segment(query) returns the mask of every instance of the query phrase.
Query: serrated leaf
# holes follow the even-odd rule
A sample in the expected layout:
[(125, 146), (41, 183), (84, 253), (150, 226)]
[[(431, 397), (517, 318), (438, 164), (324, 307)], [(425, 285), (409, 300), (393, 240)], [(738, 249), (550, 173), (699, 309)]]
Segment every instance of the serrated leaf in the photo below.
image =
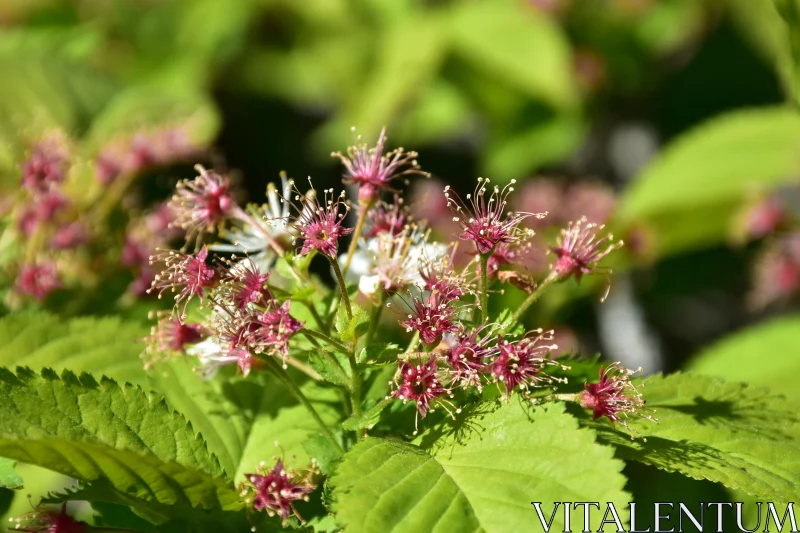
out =
[(554, 107), (565, 108), (573, 107), (578, 103), (577, 86), (573, 80), (569, 45), (561, 29), (551, 18), (541, 14), (523, 3), (506, 0), (481, 0), (456, 4), (450, 14), (450, 29), (454, 48), (460, 56), (484, 70), (529, 95), (538, 98)]
[(15, 469), (16, 461), (4, 457), (0, 457), (0, 487), (12, 489), (22, 488), (23, 481)]
[(357, 360), (360, 363), (366, 363), (370, 365), (380, 365), (393, 363), (397, 363), (397, 356), (404, 351), (398, 344), (392, 343), (374, 343), (366, 346), (360, 351)]
[(785, 106), (735, 111), (709, 120), (673, 141), (637, 178), (622, 199), (617, 215), (622, 223), (645, 223), (665, 243), (657, 242), (659, 249), (670, 248), (670, 252), (721, 242), (729, 235), (733, 216), (744, 200), (753, 194), (792, 180), (800, 173), (800, 156), (796, 153), (800, 141), (800, 118), (794, 110)]
[(335, 327), (340, 336), (341, 340), (345, 342), (351, 342), (364, 334), (368, 331), (370, 322), (370, 316), (364, 309), (355, 303), (351, 303), (352, 318), (348, 317), (346, 308), (343, 303), (339, 305), (335, 321)]
[(121, 387), (107, 377), (99, 382), (86, 373), (79, 377), (65, 371), (60, 379), (53, 371), (44, 370), (41, 376), (26, 369), (19, 369), (16, 375), (0, 368), (0, 399), (5, 407), (0, 413), (0, 455), (41, 466), (87, 482), (106, 478), (117, 490), (141, 500), (167, 505), (185, 505), (207, 509), (237, 508), (239, 497), (231, 483), (221, 478), (222, 470), (217, 459), (208, 451), (203, 441), (181, 415), (170, 410), (162, 399), (146, 395), (140, 388), (132, 386)]
[(648, 439), (645, 443), (642, 439), (633, 440), (624, 433), (612, 429), (605, 424), (590, 422), (583, 423), (597, 429), (599, 441), (616, 445), (619, 457), (645, 463), (664, 470), (678, 472), (695, 479), (706, 479), (721, 483), (727, 487), (744, 490), (765, 500), (790, 502), (800, 491), (800, 417), (784, 398), (769, 391), (716, 378), (691, 374), (675, 374), (667, 377), (657, 376), (646, 379), (643, 391), (649, 407), (655, 409), (659, 424), (639, 419), (629, 419), (632, 426)]
[[(346, 365), (346, 357), (344, 361), (336, 353), (328, 351), (324, 348), (319, 348), (318, 351), (311, 351), (307, 352), (308, 360), (309, 365), (321, 375), (325, 380), (336, 385), (346, 387), (350, 385), (350, 379), (343, 369), (343, 364)], [(339, 366), (333, 363), (329, 358), (339, 361)], [(325, 351), (329, 354), (327, 357), (318, 352)]]
[(333, 507), (338, 522), (350, 533), (381, 531), (407, 532), (432, 531), (487, 532), (538, 531), (536, 516), (530, 501), (543, 501), (543, 509), (551, 509), (555, 501), (590, 501), (613, 502), (620, 508), (628, 501), (623, 489), (622, 462), (613, 458), (613, 450), (595, 443), (593, 432), (579, 429), (576, 421), (558, 404), (534, 408), (527, 414), (517, 402), (491, 412), (466, 414), (457, 431), (444, 436), (425, 448), (402, 442), (368, 437), (350, 450), (330, 482), (333, 489)]
[[(783, 394), (800, 404), (800, 392), (796, 380), (800, 373), (800, 359), (795, 351), (787, 348), (800, 345), (800, 316), (793, 315), (775, 319), (746, 329), (730, 336), (704, 350), (691, 361), (689, 369), (698, 373), (718, 376), (733, 381), (745, 381), (752, 385), (767, 386), (774, 392)], [(753, 355), (759, 353), (769, 354), (756, 360)]]

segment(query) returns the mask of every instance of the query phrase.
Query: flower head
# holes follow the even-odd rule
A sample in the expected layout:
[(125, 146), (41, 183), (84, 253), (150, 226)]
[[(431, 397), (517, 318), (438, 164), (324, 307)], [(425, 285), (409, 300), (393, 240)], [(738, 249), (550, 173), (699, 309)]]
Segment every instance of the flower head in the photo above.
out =
[(85, 533), (87, 530), (87, 523), (77, 521), (68, 515), (66, 509), (66, 503), (63, 503), (59, 513), (39, 507), (33, 512), (13, 520), (15, 523), (14, 530), (31, 533)]
[(452, 219), (461, 226), (462, 231), (460, 238), (466, 241), (472, 241), (480, 254), (489, 254), (500, 243), (516, 243), (524, 233), (518, 224), (531, 215), (542, 219), (547, 213), (537, 214), (518, 212), (505, 212), (508, 196), (514, 189), (515, 180), (511, 180), (510, 184), (501, 189), (495, 185), (487, 200), (486, 194), (489, 181), (479, 177), (474, 193), (466, 196), (468, 203), (463, 202), (459, 196), (450, 190), (449, 185), (445, 189), (445, 196), (450, 207), (457, 215)]
[(299, 255), (306, 255), (314, 251), (335, 259), (338, 248), (338, 240), (342, 237), (349, 235), (354, 229), (342, 227), (345, 217), (350, 208), (345, 199), (344, 191), (336, 198), (333, 189), (323, 191), (324, 197), (321, 202), (312, 187), (311, 194), (303, 195), (298, 193), (294, 199), (302, 205), (294, 207), (298, 212), (297, 217), (291, 220), (290, 224), (297, 232), (299, 238), (304, 239)]
[(645, 407), (645, 402), (641, 394), (631, 382), (631, 376), (642, 369), (632, 371), (624, 368), (617, 362), (600, 369), (598, 383), (585, 383), (585, 391), (581, 393), (580, 402), (584, 408), (591, 409), (595, 420), (605, 416), (611, 424), (620, 423), (630, 432), (633, 438), (634, 431), (628, 424), (626, 419), (630, 413), (657, 423), (656, 419), (649, 414)]
[(492, 336), (491, 332), (481, 337), (487, 327), (476, 328), (470, 333), (460, 332), (456, 339), (454, 347), (447, 349), (444, 353), (444, 358), (450, 370), (449, 379), (452, 384), (465, 388), (474, 386), (480, 391), (482, 387), (481, 375), (488, 361), (498, 354), (497, 346), (491, 346)]
[(435, 294), (428, 298), (413, 297), (412, 306), (407, 315), (407, 319), (400, 322), (407, 332), (416, 331), (420, 333), (420, 338), (425, 345), (432, 346), (440, 342), (443, 334), (457, 331), (457, 327), (454, 322), (455, 308), (449, 305), (449, 302), (443, 302)]
[(264, 463), (261, 464), (256, 473), (244, 474), (250, 485), (243, 488), (243, 496), (249, 496), (248, 500), (254, 510), (265, 510), (269, 516), (279, 515), (284, 525), (292, 513), (302, 521), (294, 506), (295, 501), (308, 501), (308, 495), (317, 488), (312, 479), (317, 472), (316, 466), (312, 464), (310, 469), (299, 472), (286, 469), (282, 460), (278, 460), (274, 467), (268, 471), (264, 468)]
[(558, 347), (554, 344), (545, 344), (553, 341), (553, 331), (534, 330), (530, 332), (517, 342), (512, 342), (503, 338), (498, 339), (497, 349), (499, 354), (487, 367), (492, 376), (503, 387), (507, 400), (516, 389), (524, 393), (530, 388), (535, 388), (543, 385), (561, 381), (561, 379), (545, 374), (546, 366), (562, 366), (549, 358), (549, 353)]
[(207, 264), (208, 248), (204, 246), (197, 254), (186, 254), (170, 251), (160, 256), (151, 257), (151, 264), (157, 261), (164, 262), (165, 268), (156, 276), (148, 293), (157, 290), (160, 298), (164, 291), (168, 289), (175, 293), (175, 301), (177, 305), (184, 300), (184, 314), (187, 305), (193, 297), (197, 297), (202, 301), (207, 291), (212, 288), (217, 286), (219, 279), (218, 271)]
[(168, 204), (175, 214), (174, 226), (186, 230), (188, 236), (198, 236), (203, 233), (211, 231), (238, 209), (233, 199), (230, 195), (230, 182), (226, 177), (197, 165), (199, 176), (191, 180), (183, 180), (177, 184), (175, 195)]
[(608, 235), (598, 238), (599, 233), (605, 226), (588, 223), (584, 217), (576, 222), (570, 222), (567, 228), (562, 230), (555, 247), (551, 247), (551, 251), (556, 255), (557, 259), (551, 270), (551, 275), (563, 278), (574, 276), (578, 282), (583, 275), (589, 274), (598, 269), (596, 263), (616, 249), (622, 246), (622, 241), (613, 242), (613, 235)]
[(372, 202), (378, 199), (382, 190), (396, 191), (389, 185), (393, 180), (404, 175), (415, 174), (428, 175), (420, 170), (416, 158), (418, 154), (412, 151), (407, 152), (402, 148), (397, 148), (384, 156), (383, 152), (386, 140), (386, 131), (383, 127), (379, 136), (376, 146), (371, 148), (358, 137), (356, 145), (347, 149), (347, 156), (335, 151), (332, 156), (340, 159), (345, 168), (344, 180), (346, 184), (355, 184), (359, 186), (359, 199), (365, 202)]
[(220, 285), (219, 294), (221, 300), (228, 303), (236, 310), (243, 310), (252, 304), (265, 306), (274, 298), (266, 285), (271, 272), (262, 273), (256, 264), (248, 257), (237, 263), (232, 263), (226, 269), (226, 276)]
[(382, 234), (399, 235), (404, 231), (409, 217), (405, 212), (402, 205), (402, 199), (396, 197), (394, 202), (390, 204), (381, 202), (368, 212), (369, 230), (364, 235), (366, 239), (370, 239)]
[(288, 356), (289, 341), (293, 335), (303, 328), (303, 323), (290, 315), (291, 302), (288, 300), (281, 305), (273, 304), (265, 311), (255, 310), (248, 318), (248, 328), (246, 336), (247, 345), (256, 353), (275, 353), (284, 357)]
[(450, 412), (446, 400), (453, 396), (451, 391), (444, 386), (438, 375), (439, 373), (436, 356), (432, 355), (427, 361), (400, 361), (395, 381), (396, 388), (392, 394), (392, 396), (401, 400), (405, 403), (409, 401), (414, 402), (418, 412), (418, 416), (425, 418), (429, 412), (434, 410), (434, 405), (438, 404), (442, 405)]
[(20, 294), (32, 297), (37, 300), (42, 301), (52, 292), (63, 287), (62, 281), (54, 264), (50, 262), (36, 263), (22, 265), (19, 270), (16, 281), (16, 291)]
[(749, 296), (750, 305), (756, 308), (762, 308), (773, 303), (789, 300), (800, 291), (800, 232), (788, 234), (770, 244), (757, 260), (754, 266), (753, 290)]
[(261, 206), (250, 205), (245, 210), (245, 216), (232, 221), (232, 226), (223, 228), (218, 236), (229, 243), (217, 243), (209, 248), (214, 251), (245, 254), (253, 260), (263, 272), (269, 270), (277, 258), (292, 242), (295, 232), (289, 222), (291, 204), (280, 199), (290, 198), (292, 183), (283, 172), (280, 176), (282, 184), (281, 194), (272, 182), (267, 185), (267, 203)]
[(161, 313), (158, 321), (151, 329), (150, 335), (144, 339), (146, 343), (146, 349), (143, 355), (145, 362), (145, 368), (149, 368), (166, 354), (174, 354), (185, 353), (186, 347), (201, 342), (210, 334), (207, 328), (201, 324), (195, 323), (188, 323), (170, 314)]
[(51, 187), (64, 181), (66, 174), (67, 155), (62, 145), (55, 139), (47, 139), (35, 145), (28, 159), (21, 165), (22, 175), (22, 186), (34, 193), (47, 191)]
[(448, 303), (455, 302), (463, 296), (472, 292), (469, 281), (464, 272), (457, 272), (454, 263), (454, 258), (457, 248), (453, 246), (447, 254), (438, 249), (435, 256), (424, 255), (419, 262), (419, 274), (423, 282), (422, 288), (430, 293), (431, 297), (436, 299), (440, 303)]

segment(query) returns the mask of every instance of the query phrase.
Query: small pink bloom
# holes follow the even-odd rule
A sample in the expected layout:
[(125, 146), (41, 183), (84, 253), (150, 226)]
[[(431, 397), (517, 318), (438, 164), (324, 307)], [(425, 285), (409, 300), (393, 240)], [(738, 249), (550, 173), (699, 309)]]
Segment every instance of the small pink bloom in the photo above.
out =
[(645, 408), (645, 401), (631, 381), (631, 376), (642, 369), (635, 371), (625, 369), (618, 363), (614, 363), (600, 370), (598, 383), (585, 383), (585, 389), (580, 398), (580, 402), (583, 407), (592, 410), (594, 420), (605, 416), (611, 424), (620, 423), (633, 435), (634, 432), (627, 423), (626, 418), (632, 414), (657, 423), (657, 420), (650, 415)]
[(365, 239), (370, 239), (382, 234), (387, 234), (393, 236), (401, 235), (405, 231), (406, 223), (408, 218), (402, 207), (402, 200), (397, 198), (392, 204), (380, 203), (368, 212), (369, 229), (364, 233)]
[(479, 178), (474, 193), (466, 196), (469, 205), (462, 201), (460, 197), (451, 191), (449, 185), (444, 189), (448, 204), (455, 213), (454, 221), (460, 224), (462, 231), (460, 238), (474, 243), (479, 254), (490, 254), (499, 243), (517, 243), (525, 233), (518, 226), (525, 219), (532, 216), (543, 218), (547, 213), (537, 214), (517, 212), (506, 212), (507, 197), (514, 189), (515, 180), (502, 189), (495, 186), (487, 199), (486, 194), (489, 181)]
[(530, 389), (561, 380), (545, 373), (546, 367), (551, 365), (562, 366), (550, 360), (549, 354), (558, 347), (554, 344), (542, 344), (542, 342), (552, 342), (553, 336), (551, 331), (534, 330), (518, 341), (512, 342), (503, 338), (498, 339), (498, 356), (486, 367), (497, 382), (501, 384), (507, 399), (511, 396), (516, 389), (524, 393)]
[(428, 175), (419, 169), (416, 159), (418, 154), (414, 152), (405, 152), (403, 148), (398, 148), (384, 155), (383, 152), (386, 140), (386, 131), (383, 127), (379, 136), (376, 146), (372, 149), (366, 144), (358, 142), (355, 146), (348, 148), (346, 156), (337, 151), (331, 155), (340, 159), (345, 168), (344, 180), (346, 184), (355, 184), (359, 186), (358, 199), (365, 202), (372, 202), (379, 199), (381, 191), (386, 190), (394, 192), (399, 192), (392, 188), (390, 183), (401, 176), (412, 174)]
[(252, 506), (255, 511), (264, 510), (271, 516), (279, 515), (284, 525), (292, 513), (302, 521), (293, 504), (298, 501), (308, 501), (308, 495), (316, 489), (316, 485), (311, 481), (317, 470), (313, 468), (301, 474), (293, 471), (287, 471), (282, 460), (278, 460), (274, 467), (270, 471), (260, 470), (256, 473), (245, 474), (245, 477), (252, 487), (245, 489), (245, 494), (251, 490), (255, 493), (252, 499)]
[(55, 290), (62, 288), (63, 284), (54, 264), (50, 263), (42, 263), (38, 264), (30, 264), (21, 266), (16, 281), (16, 288), (17, 292), (23, 295), (30, 296), (40, 301), (45, 299), (49, 294)]
[(291, 302), (287, 301), (280, 305), (272, 305), (265, 311), (254, 311), (251, 316), (246, 335), (246, 341), (248, 346), (257, 353), (265, 352), (278, 354), (284, 357), (288, 355), (289, 347), (289, 341), (293, 335), (303, 328), (303, 323), (290, 315)]
[(423, 281), (423, 289), (429, 292), (431, 301), (435, 300), (439, 304), (447, 304), (457, 301), (463, 296), (471, 292), (470, 283), (464, 272), (457, 272), (454, 263), (455, 248), (451, 248), (450, 253), (439, 255), (433, 258), (425, 256), (420, 262), (419, 273)]
[(550, 274), (562, 278), (574, 276), (578, 282), (583, 275), (589, 274), (598, 269), (595, 264), (614, 250), (622, 246), (622, 241), (614, 242), (611, 234), (598, 239), (598, 233), (605, 227), (588, 222), (583, 218), (576, 222), (570, 222), (567, 229), (562, 230), (557, 242), (557, 246), (550, 249), (558, 257)]
[(474, 386), (480, 391), (482, 387), (481, 376), (487, 361), (496, 356), (498, 352), (496, 346), (491, 346), (492, 337), (491, 333), (480, 338), (481, 333), (487, 328), (483, 327), (474, 330), (468, 334), (464, 332), (459, 333), (454, 347), (447, 350), (444, 355), (445, 360), (450, 370), (450, 383), (465, 388)]
[(434, 355), (425, 362), (414, 362), (399, 361), (398, 374), (400, 381), (392, 395), (405, 403), (409, 401), (414, 402), (420, 416), (424, 419), (434, 403), (443, 398), (451, 395), (450, 391), (443, 386), (438, 376), (437, 362)]
[(756, 261), (754, 271), (753, 290), (750, 296), (751, 305), (757, 308), (762, 308), (770, 304), (788, 300), (800, 292), (800, 232), (784, 236), (776, 242), (770, 244), (764, 253)]
[(266, 284), (270, 276), (269, 272), (262, 274), (256, 264), (251, 259), (247, 258), (226, 268), (226, 278), (220, 288), (220, 296), (224, 302), (230, 302), (235, 310), (243, 310), (251, 304), (268, 305), (273, 298)]
[(55, 140), (45, 140), (35, 145), (28, 160), (21, 165), (22, 174), (22, 185), (31, 192), (43, 192), (64, 181), (66, 174), (67, 155), (63, 147)]
[(187, 345), (195, 344), (203, 340), (209, 334), (201, 324), (195, 323), (186, 323), (179, 318), (168, 315), (162, 317), (151, 330), (151, 334), (147, 339), (149, 347), (152, 351), (183, 353)]
[(122, 173), (122, 168), (116, 157), (108, 152), (102, 152), (95, 158), (95, 166), (94, 173), (96, 181), (103, 186), (107, 186), (117, 178)]
[(456, 309), (441, 301), (433, 294), (430, 298), (414, 298), (412, 302), (413, 307), (407, 315), (407, 319), (399, 323), (409, 332), (416, 330), (420, 334), (420, 338), (425, 345), (432, 346), (440, 342), (443, 334), (457, 331), (457, 325), (453, 322)]
[(525, 225), (538, 229), (553, 224), (562, 219), (562, 209), (564, 198), (563, 185), (554, 179), (542, 177), (524, 183), (518, 193), (516, 193), (513, 202), (514, 209), (523, 212), (548, 212), (547, 218), (530, 217), (525, 220)]
[(303, 196), (298, 193), (294, 199), (302, 204), (294, 207), (298, 212), (298, 216), (290, 221), (290, 225), (297, 231), (298, 235), (304, 241), (298, 254), (306, 255), (314, 251), (335, 259), (337, 252), (339, 239), (352, 233), (353, 229), (342, 227), (345, 217), (350, 208), (345, 201), (345, 193), (343, 192), (335, 199), (333, 189), (323, 191), (324, 197), (322, 201), (316, 196), (316, 192), (312, 187), (310, 195)]
[(198, 236), (203, 233), (211, 231), (227, 218), (238, 213), (238, 207), (230, 194), (230, 183), (227, 178), (213, 171), (209, 171), (199, 165), (195, 167), (201, 175), (192, 180), (184, 180), (178, 183), (175, 194), (168, 204), (175, 217), (174, 226), (184, 229), (189, 237)]
[(50, 242), (52, 248), (57, 250), (74, 249), (87, 243), (89, 239), (89, 235), (85, 226), (80, 222), (73, 222), (71, 224), (57, 228)]
[(34, 512), (16, 519), (16, 524), (13, 530), (30, 533), (83, 533), (87, 532), (87, 524), (83, 522), (78, 522), (67, 514), (66, 507), (66, 503), (63, 503), (59, 513), (39, 507)]
[(583, 217), (590, 223), (603, 224), (610, 218), (616, 207), (617, 200), (613, 189), (603, 183), (589, 182), (577, 182), (567, 187), (564, 194), (561, 220), (566, 221), (576, 220)]
[(168, 289), (175, 293), (175, 301), (176, 305), (184, 301), (184, 314), (187, 305), (193, 297), (197, 297), (202, 301), (207, 291), (217, 285), (219, 278), (217, 271), (212, 267), (206, 264), (208, 253), (208, 248), (204, 246), (196, 255), (179, 253), (171, 251), (161, 256), (155, 256), (151, 258), (151, 264), (157, 261), (163, 262), (165, 266), (162, 272), (158, 274), (152, 284), (151, 289), (147, 292), (158, 291), (159, 299), (164, 291)]

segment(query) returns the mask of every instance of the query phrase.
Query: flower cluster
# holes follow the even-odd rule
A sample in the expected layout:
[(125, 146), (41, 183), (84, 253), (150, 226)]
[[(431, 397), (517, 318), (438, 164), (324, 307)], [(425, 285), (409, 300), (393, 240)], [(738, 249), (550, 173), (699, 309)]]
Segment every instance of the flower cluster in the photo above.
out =
[(18, 531), (30, 533), (84, 533), (89, 530), (86, 523), (77, 521), (67, 514), (66, 503), (63, 503), (59, 513), (43, 507), (40, 507), (30, 513), (18, 518), (9, 520), (14, 523), (14, 531)]
[[(172, 225), (186, 232), (187, 248), (156, 252), (150, 262), (161, 267), (149, 291), (174, 294), (173, 312), (157, 314), (144, 356), (147, 366), (178, 353), (198, 358), (201, 376), (212, 378), (221, 366), (234, 365), (244, 377), (255, 371), (270, 372), (310, 410), (333, 445), (340, 448), (349, 441), (333, 435), (287, 370), (290, 365), (314, 381), (330, 381), (343, 393), (343, 409), (356, 425), (375, 418), (364, 412), (364, 380), (387, 361), (372, 357), (380, 333), (386, 307), (396, 311), (396, 323), (410, 336), (408, 348), (387, 363), (397, 366), (383, 400), (371, 408), (374, 415), (393, 402), (412, 403), (416, 409), (415, 424), (439, 409), (454, 418), (468, 402), (482, 401), (490, 386), (507, 402), (516, 396), (532, 402), (564, 399), (554, 391), (565, 383), (569, 368), (558, 361), (553, 330), (522, 328), (522, 316), (550, 284), (607, 270), (598, 263), (622, 244), (584, 218), (568, 223), (550, 249), (557, 259), (540, 279), (505, 267), (519, 263), (532, 247), (533, 228), (524, 226), (525, 221), (542, 219), (546, 214), (506, 210), (515, 182), (499, 187), (482, 178), (465, 200), (449, 187), (444, 188), (443, 205), (451, 210), (456, 231), (451, 242), (437, 242), (424, 217), (412, 216), (392, 182), (400, 176), (421, 173), (415, 154), (398, 149), (384, 155), (386, 137), (383, 131), (373, 149), (359, 143), (344, 155), (335, 153), (345, 166), (345, 182), (360, 186), (356, 210), (343, 192), (333, 189), (300, 191), (291, 179), (281, 175), (281, 188), (269, 185), (266, 205), (239, 207), (232, 197), (227, 176), (198, 166), (198, 177), (180, 182), (169, 207), (175, 218)], [(296, 511), (292, 503), (305, 498), (314, 488), (310, 475), (286, 471), (282, 460), (249, 476), (244, 493), (253, 509), (279, 516), (284, 523)], [(588, 384), (582, 397), (571, 397), (595, 414), (627, 427), (625, 416), (644, 413), (644, 405), (624, 371), (613, 365), (601, 375), (601, 384)], [(511, 314), (493, 318), (490, 296), (499, 283), (521, 288), (526, 298)], [(309, 266), (318, 255), (326, 260), (338, 289), (330, 293)], [(362, 437), (369, 427), (359, 426), (355, 438)], [(347, 214), (359, 213), (352, 226)], [(299, 320), (300, 305), (309, 312)], [(360, 305), (371, 305), (371, 317)]]
[(298, 501), (308, 501), (308, 495), (317, 488), (313, 478), (319, 473), (314, 462), (310, 469), (300, 470), (286, 469), (283, 460), (278, 460), (271, 469), (266, 469), (266, 463), (262, 462), (257, 469), (256, 473), (245, 474), (248, 484), (243, 484), (241, 490), (242, 496), (254, 510), (265, 510), (269, 516), (279, 516), (284, 526), (291, 515), (295, 515), (302, 523), (304, 521), (293, 504)]

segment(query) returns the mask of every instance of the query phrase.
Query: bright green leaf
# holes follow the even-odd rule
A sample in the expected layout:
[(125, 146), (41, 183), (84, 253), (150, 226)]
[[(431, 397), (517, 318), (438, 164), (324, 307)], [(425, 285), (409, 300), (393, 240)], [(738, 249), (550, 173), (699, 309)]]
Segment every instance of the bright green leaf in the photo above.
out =
[(726, 382), (717, 378), (688, 374), (675, 374), (667, 377), (657, 376), (646, 379), (643, 391), (649, 407), (655, 409), (659, 424), (640, 419), (629, 419), (632, 426), (648, 440), (632, 440), (628, 435), (600, 422), (586, 422), (598, 430), (598, 438), (617, 447), (619, 457), (645, 463), (664, 470), (678, 472), (695, 479), (708, 479), (734, 489), (741, 489), (766, 500), (781, 501), (792, 500), (800, 491), (800, 420), (795, 409), (782, 397), (741, 383)]
[(341, 340), (345, 342), (351, 342), (356, 339), (365, 334), (369, 328), (370, 322), (370, 316), (364, 309), (355, 303), (351, 303), (352, 314), (352, 318), (348, 317), (346, 307), (341, 303), (338, 308), (335, 323), (335, 327), (340, 336)]
[[(793, 347), (800, 345), (800, 316), (794, 315), (776, 319), (748, 328), (743, 331), (727, 337), (698, 354), (689, 365), (690, 369), (698, 373), (719, 376), (732, 381), (745, 381), (752, 385), (767, 386), (774, 392), (783, 394), (800, 403), (800, 390), (797, 386), (796, 379), (800, 374), (800, 359)], [(758, 357), (758, 354), (769, 354), (765, 357)]]
[(87, 482), (105, 478), (118, 490), (137, 499), (168, 505), (180, 504), (207, 509), (235, 508), (239, 498), (231, 483), (220, 477), (223, 473), (218, 461), (207, 449), (204, 442), (180, 414), (173, 412), (162, 399), (145, 394), (139, 387), (122, 386), (107, 378), (98, 382), (86, 373), (79, 377), (67, 371), (60, 377), (46, 369), (41, 376), (26, 369), (19, 369), (16, 375), (3, 368), (0, 372), (0, 401), (5, 407), (0, 413), (0, 454), (19, 461), (41, 466)]
[(643, 223), (656, 233), (656, 245), (662, 252), (666, 249), (688, 248), (721, 242), (729, 235), (735, 211), (748, 198), (767, 189), (792, 180), (800, 173), (800, 156), (796, 150), (800, 140), (800, 115), (787, 106), (737, 111), (710, 120), (673, 141), (641, 174), (623, 197), (619, 208), (618, 217), (624, 223)]
[(16, 471), (15, 468), (16, 460), (10, 459), (4, 457), (0, 457), (0, 487), (15, 489), (22, 487), (23, 483), (22, 479)]
[(563, 406), (555, 404), (525, 412), (520, 404), (514, 403), (491, 412), (470, 414), (456, 432), (439, 439), (428, 450), (403, 442), (369, 437), (351, 449), (331, 480), (336, 518), (350, 533), (381, 531), (484, 532), (537, 531), (537, 518), (530, 501), (543, 501), (543, 509), (552, 509), (554, 501), (589, 501), (614, 502), (619, 510), (628, 500), (623, 490), (622, 462), (613, 458), (613, 450), (595, 443), (593, 432), (579, 429), (576, 420), (565, 414)]
[(556, 107), (570, 109), (578, 104), (577, 86), (573, 80), (571, 54), (566, 37), (553, 19), (532, 9), (524, 3), (510, 0), (479, 0), (456, 4), (449, 15), (449, 23), (454, 47), (458, 54), (489, 74), (503, 80), (529, 95), (540, 99)]

